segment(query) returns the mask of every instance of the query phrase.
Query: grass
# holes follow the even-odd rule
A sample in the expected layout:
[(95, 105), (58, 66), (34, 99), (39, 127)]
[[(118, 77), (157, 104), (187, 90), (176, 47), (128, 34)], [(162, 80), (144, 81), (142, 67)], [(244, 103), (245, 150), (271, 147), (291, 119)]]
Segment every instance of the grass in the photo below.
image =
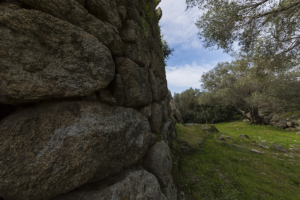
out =
[[(171, 142), (173, 164), (172, 175), (177, 185), (185, 192), (187, 199), (224, 199), (237, 200), (275, 199), (300, 200), (300, 152), (281, 152), (272, 148), (273, 143), (289, 148), (298, 148), (300, 151), (300, 135), (296, 135), (294, 131), (288, 131), (282, 130), (276, 127), (256, 125), (250, 125), (249, 123), (238, 121), (215, 124), (221, 133), (212, 133), (207, 136), (206, 131), (202, 130), (202, 126), (196, 126), (186, 127), (180, 124), (176, 125), (178, 139)], [(230, 136), (231, 138), (224, 141), (217, 140), (221, 135)], [(259, 154), (248, 151), (251, 149), (257, 149), (265, 154)], [(251, 139), (240, 138), (241, 133), (248, 135)], [(271, 148), (265, 149), (257, 145), (262, 144)], [(186, 145), (190, 145), (190, 151), (185, 149), (187, 149)]]

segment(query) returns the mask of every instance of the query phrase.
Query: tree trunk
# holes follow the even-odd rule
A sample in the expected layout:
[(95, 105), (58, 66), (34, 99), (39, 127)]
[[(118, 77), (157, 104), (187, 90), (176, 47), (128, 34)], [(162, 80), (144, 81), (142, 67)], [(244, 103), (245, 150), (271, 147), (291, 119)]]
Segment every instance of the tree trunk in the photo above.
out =
[(241, 110), (235, 105), (236, 110), (245, 118), (249, 119), (250, 121), (250, 118), (246, 116), (245, 112), (246, 114), (246, 112), (242, 110)]
[(250, 115), (250, 123), (253, 124), (262, 124), (262, 119), (258, 112), (258, 107), (256, 106), (249, 106), (248, 108)]

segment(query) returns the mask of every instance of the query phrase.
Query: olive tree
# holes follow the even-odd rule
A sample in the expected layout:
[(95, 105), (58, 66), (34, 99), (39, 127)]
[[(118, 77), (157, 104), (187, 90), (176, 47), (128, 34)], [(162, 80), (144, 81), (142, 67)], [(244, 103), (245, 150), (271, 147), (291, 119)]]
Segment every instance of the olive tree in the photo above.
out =
[(240, 46), (240, 50), (248, 53), (248, 57), (251, 54), (255, 46), (260, 45), (260, 53), (267, 55), (268, 58), (271, 58), (265, 67), (276, 68), (283, 68), (279, 61), (294, 60), (299, 61), (300, 43), (300, 0), (186, 0), (187, 8), (197, 6), (205, 12), (197, 21), (196, 25), (199, 30), (199, 36), (203, 41), (205, 48), (212, 48), (216, 46), (223, 49), (228, 53), (233, 51), (236, 43)]
[[(200, 97), (199, 101), (202, 103), (214, 105), (234, 105), (238, 112), (253, 123), (264, 123), (258, 112), (259, 108), (276, 107), (286, 104), (290, 105), (299, 103), (300, 99), (300, 83), (298, 79), (299, 75), (299, 69), (295, 68), (289, 71), (275, 71), (255, 66), (256, 62), (250, 61), (245, 57), (240, 57), (230, 63), (226, 62), (220, 63), (213, 69), (208, 72), (203, 74), (201, 80), (204, 91)], [(245, 114), (249, 112), (250, 114), (250, 118)], [(239, 109), (243, 108), (247, 110)]]

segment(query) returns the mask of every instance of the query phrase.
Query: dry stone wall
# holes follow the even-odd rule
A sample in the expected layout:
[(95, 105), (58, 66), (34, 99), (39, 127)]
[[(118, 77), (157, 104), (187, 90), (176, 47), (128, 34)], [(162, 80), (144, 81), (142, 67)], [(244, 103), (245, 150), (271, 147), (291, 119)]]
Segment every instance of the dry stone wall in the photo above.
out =
[[(153, 199), (172, 200), (177, 199), (177, 190), (171, 176), (172, 163), (167, 142), (176, 137), (174, 122), (168, 118), (171, 114), (160, 34), (158, 22), (162, 15), (162, 10), (156, 6), (160, 1), (148, 0), (0, 0), (0, 155), (0, 197), (5, 200), (94, 199), (132, 200)], [(165, 141), (157, 142), (157, 137), (162, 136)]]

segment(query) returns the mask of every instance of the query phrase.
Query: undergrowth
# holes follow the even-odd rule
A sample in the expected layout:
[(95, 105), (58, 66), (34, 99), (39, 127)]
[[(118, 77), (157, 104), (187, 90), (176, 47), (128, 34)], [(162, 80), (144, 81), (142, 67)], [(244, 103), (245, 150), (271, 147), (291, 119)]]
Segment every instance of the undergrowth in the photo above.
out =
[[(204, 130), (199, 126), (186, 127), (179, 124), (176, 125), (178, 139), (172, 141), (170, 146), (172, 150), (173, 167), (172, 172), (173, 178), (180, 189), (184, 191), (186, 195), (186, 199), (226, 199), (230, 200), (275, 199), (298, 200), (300, 195), (300, 152), (290, 150), (287, 152), (281, 152), (271, 147), (275, 144), (281, 145), (287, 149), (291, 148), (300, 150), (300, 135), (296, 135), (295, 132), (282, 130), (276, 127), (257, 125), (250, 125), (249, 123), (238, 121), (232, 121), (215, 125), (220, 131), (220, 133), (212, 133), (205, 139), (206, 135)], [(229, 136), (225, 141), (219, 141), (220, 135)], [(241, 134), (247, 134), (251, 139), (239, 138)], [(264, 154), (260, 154), (251, 152), (250, 149), (256, 149)], [(260, 144), (270, 147), (266, 149), (258, 146)], [(184, 146), (189, 144), (190, 148)]]

